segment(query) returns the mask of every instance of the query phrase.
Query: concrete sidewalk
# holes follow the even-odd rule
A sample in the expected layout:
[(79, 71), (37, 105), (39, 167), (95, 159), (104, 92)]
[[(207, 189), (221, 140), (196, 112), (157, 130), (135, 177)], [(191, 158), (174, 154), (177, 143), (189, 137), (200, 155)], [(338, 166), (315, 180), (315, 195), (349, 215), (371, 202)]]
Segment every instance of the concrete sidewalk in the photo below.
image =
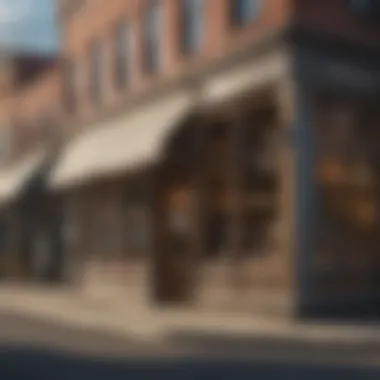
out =
[(358, 347), (375, 349), (380, 353), (380, 326), (368, 325), (293, 323), (282, 320), (271, 320), (244, 315), (209, 313), (193, 310), (159, 310), (143, 305), (136, 300), (131, 300), (125, 304), (121, 304), (115, 300), (102, 300), (86, 297), (69, 289), (27, 287), (14, 285), (2, 286), (0, 288), (0, 312), (14, 313), (31, 316), (65, 325), (113, 333), (141, 340), (174, 339), (191, 344), (206, 344), (211, 342), (218, 347), (238, 345), (242, 343), (245, 348), (250, 344), (270, 340), (287, 344), (298, 342), (316, 347)]
[(22, 314), (66, 325), (85, 329), (106, 331), (118, 334), (133, 335), (134, 338), (143, 339), (159, 339), (163, 330), (157, 320), (151, 314), (151, 310), (136, 302), (131, 305), (122, 305), (114, 300), (104, 300), (86, 296), (72, 289), (39, 287), (13, 284), (0, 286), (0, 312), (6, 312)]

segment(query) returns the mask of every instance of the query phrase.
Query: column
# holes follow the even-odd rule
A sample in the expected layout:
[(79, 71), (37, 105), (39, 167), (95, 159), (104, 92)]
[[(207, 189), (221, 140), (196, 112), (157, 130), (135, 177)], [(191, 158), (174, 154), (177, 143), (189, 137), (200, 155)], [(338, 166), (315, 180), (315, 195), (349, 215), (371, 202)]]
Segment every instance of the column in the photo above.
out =
[(294, 133), (294, 113), (295, 109), (294, 100), (294, 88), (290, 78), (284, 78), (278, 85), (274, 91), (276, 110), (276, 126), (278, 135), (276, 143), (277, 177), (278, 188), (276, 196), (277, 200), (276, 205), (277, 219), (273, 222), (275, 223), (274, 236), (274, 248), (280, 261), (279, 266), (281, 273), (281, 277), (280, 282), (284, 288), (288, 310), (284, 311), (290, 316), (294, 314), (297, 302), (296, 295), (298, 291), (298, 285), (296, 267), (296, 246), (295, 239), (296, 235), (295, 224), (296, 197), (295, 193), (296, 187), (295, 183), (296, 175), (296, 170), (295, 165), (296, 161)]
[(192, 260), (193, 268), (191, 268), (193, 275), (193, 301), (196, 303), (201, 300), (198, 297), (202, 291), (204, 286), (202, 264), (204, 258), (205, 240), (205, 215), (204, 211), (205, 205), (206, 179), (205, 162), (205, 153), (207, 148), (208, 138), (208, 121), (206, 115), (200, 115), (194, 122), (194, 147), (193, 176), (193, 184), (192, 221), (193, 237), (192, 244)]
[(230, 148), (228, 160), (226, 167), (226, 173), (228, 193), (229, 216), (227, 236), (227, 248), (226, 257), (228, 285), (232, 287), (232, 290), (236, 290), (241, 287), (239, 285), (241, 277), (239, 264), (241, 255), (242, 241), (244, 230), (243, 199), (243, 171), (242, 160), (244, 152), (244, 141), (245, 121), (243, 115), (243, 110), (233, 109), (232, 114), (229, 119), (228, 131), (229, 141), (228, 143)]
[(296, 162), (295, 169), (296, 173), (295, 180), (296, 187), (294, 192), (295, 196), (295, 233), (296, 273), (298, 292), (298, 305), (301, 312), (310, 312), (316, 300), (316, 260), (318, 236), (319, 202), (318, 190), (315, 176), (316, 170), (317, 149), (315, 100), (312, 88), (309, 86), (298, 84), (294, 89), (294, 140), (296, 156)]
[(312, 88), (297, 84), (290, 77), (280, 82), (277, 95), (280, 127), (282, 136), (279, 153), (280, 184), (279, 199), (279, 221), (278, 242), (283, 250), (285, 258), (289, 289), (291, 296), (292, 309), (297, 312), (309, 311), (315, 299), (315, 260), (317, 248), (318, 197), (315, 176), (316, 151), (315, 106)]

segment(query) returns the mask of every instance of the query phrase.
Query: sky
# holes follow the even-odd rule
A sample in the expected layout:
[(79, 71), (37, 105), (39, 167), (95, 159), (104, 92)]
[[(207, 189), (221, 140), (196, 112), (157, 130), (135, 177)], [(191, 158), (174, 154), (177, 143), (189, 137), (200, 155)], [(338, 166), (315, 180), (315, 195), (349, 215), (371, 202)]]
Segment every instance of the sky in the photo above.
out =
[(0, 51), (39, 51), (49, 53), (57, 51), (58, 43), (58, 32), (55, 17), (55, 10), (56, 0), (0, 0)]

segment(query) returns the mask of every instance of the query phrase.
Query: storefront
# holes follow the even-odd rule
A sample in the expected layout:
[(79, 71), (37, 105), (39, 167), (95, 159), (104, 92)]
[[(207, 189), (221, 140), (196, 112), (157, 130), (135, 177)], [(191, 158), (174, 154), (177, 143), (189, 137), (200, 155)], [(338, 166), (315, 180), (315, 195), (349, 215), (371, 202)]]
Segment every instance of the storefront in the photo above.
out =
[(127, 179), (104, 180), (75, 190), (66, 200), (68, 214), (65, 224), (65, 243), (66, 280), (73, 285), (80, 286), (88, 294), (103, 297), (115, 296), (125, 298), (133, 294), (146, 291), (149, 284), (146, 276), (148, 255), (151, 251), (150, 246), (152, 240), (149, 189), (145, 182), (145, 178), (132, 176)]
[(291, 238), (293, 166), (286, 130), (290, 126), (287, 96), (289, 75), (287, 54), (282, 50), (236, 64), (204, 77), (199, 87), (162, 96), (114, 118), (78, 136), (69, 142), (49, 179), (52, 190), (63, 197), (69, 220), (65, 225), (67, 269), (84, 289), (98, 295), (122, 297), (126, 302), (132, 297), (162, 305), (200, 305), (208, 308), (250, 310), (279, 313), (291, 311), (295, 297), (293, 285), (294, 263)]
[(320, 210), (320, 222), (317, 264), (317, 285), (319, 296), (344, 301), (357, 302), (361, 310), (369, 307), (369, 303), (378, 304), (379, 295), (379, 260), (378, 256), (379, 236), (379, 203), (378, 182), (380, 178), (377, 147), (379, 141), (378, 127), (380, 123), (380, 114), (378, 110), (378, 100), (362, 97), (354, 98), (330, 97), (325, 94), (318, 104), (318, 116), (317, 121), (318, 135), (317, 168), (319, 176)]
[(72, 283), (79, 285), (85, 292), (102, 297), (118, 297), (127, 300), (136, 297), (140, 300), (151, 300), (152, 253), (155, 240), (153, 203), (156, 179), (156, 165), (160, 160), (167, 137), (188, 118), (194, 103), (194, 98), (191, 92), (182, 91), (160, 97), (131, 111), (127, 110), (111, 119), (74, 138), (63, 150), (61, 158), (51, 174), (50, 181), (51, 190), (62, 198), (64, 219), (62, 225), (62, 235), (64, 239), (66, 278)]
[(50, 277), (54, 258), (54, 251), (50, 245), (53, 237), (52, 222), (50, 215), (51, 199), (49, 195), (45, 196), (43, 188), (44, 176), (48, 170), (51, 163), (51, 156), (47, 151), (37, 150), (1, 170), (0, 190), (1, 215), (2, 231), (2, 245), (1, 262), (3, 278), (15, 278), (25, 280), (46, 280)]
[[(338, 312), (348, 315), (353, 311), (374, 312), (378, 298), (378, 261), (376, 257), (377, 237), (376, 132), (380, 117), (376, 107), (379, 100), (380, 79), (377, 70), (369, 70), (353, 60), (340, 60), (331, 53), (309, 47), (298, 50), (292, 60), (284, 52), (235, 67), (205, 80), (202, 101), (193, 116), (168, 146), (166, 159), (160, 166), (155, 213), (155, 296), (161, 302), (176, 304), (194, 304), (226, 310), (247, 310), (285, 315), (326, 314)], [(289, 63), (294, 62), (293, 70), (289, 70)]]
[(299, 245), (304, 253), (301, 257), (299, 278), (305, 307), (308, 313), (349, 315), (378, 313), (377, 306), (379, 298), (377, 246), (378, 232), (378, 196), (377, 183), (379, 179), (377, 149), (379, 136), (377, 131), (380, 121), (378, 107), (380, 96), (380, 78), (374, 62), (360, 61), (358, 51), (350, 58), (340, 59), (338, 47), (335, 52), (313, 49), (309, 46), (299, 51), (297, 58), (297, 69), (299, 92), (297, 133), (299, 150), (299, 189), (305, 196), (298, 203), (300, 226)]
[(161, 164), (159, 196), (156, 202), (156, 211), (158, 244), (155, 250), (155, 258), (157, 299), (162, 302), (177, 304), (195, 304), (203, 307), (222, 310), (241, 310), (280, 314), (291, 312), (295, 298), (293, 279), (295, 271), (291, 245), (293, 162), (289, 153), (292, 149), (286, 136), (288, 102), (284, 101), (288, 78), (288, 58), (284, 52), (277, 52), (234, 66), (207, 78), (204, 83), (202, 101), (190, 121), (179, 130), (167, 147), (166, 160)]

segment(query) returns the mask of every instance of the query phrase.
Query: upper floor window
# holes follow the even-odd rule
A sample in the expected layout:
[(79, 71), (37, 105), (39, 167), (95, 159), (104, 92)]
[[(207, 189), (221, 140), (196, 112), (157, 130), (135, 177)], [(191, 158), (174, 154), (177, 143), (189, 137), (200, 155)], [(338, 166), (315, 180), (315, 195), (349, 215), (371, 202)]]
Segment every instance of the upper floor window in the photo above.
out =
[(59, 142), (62, 136), (58, 119), (54, 113), (55, 112), (54, 105), (50, 105), (50, 107), (43, 109), (40, 113), (40, 117), (36, 120), (37, 124), (37, 130), (39, 143), (46, 144), (55, 144)]
[(62, 85), (63, 93), (63, 99), (65, 110), (70, 113), (74, 113), (76, 111), (77, 103), (77, 89), (78, 81), (77, 83), (78, 75), (78, 63), (72, 60), (68, 60), (64, 63), (63, 72), (63, 87)]
[(231, 20), (234, 25), (243, 25), (250, 22), (257, 17), (261, 3), (261, 0), (230, 0), (231, 10)]
[(374, 18), (378, 19), (380, 16), (380, 4), (379, 0), (349, 0), (349, 6), (352, 12), (354, 12), (359, 15), (363, 16), (367, 18)]
[(33, 147), (35, 143), (35, 129), (31, 125), (31, 120), (21, 118), (14, 121), (13, 127), (14, 135), (14, 155), (17, 156), (27, 151)]
[(129, 78), (130, 62), (130, 56), (131, 34), (130, 28), (129, 24), (125, 21), (119, 23), (116, 27), (115, 34), (115, 67), (114, 74), (115, 84), (117, 88), (124, 88), (127, 84)]
[(102, 44), (97, 40), (92, 42), (90, 49), (90, 74), (91, 72), (90, 82), (91, 96), (94, 102), (98, 103), (101, 102), (103, 93), (103, 77), (104, 73), (103, 66), (104, 62), (103, 49)]
[(10, 128), (6, 126), (2, 126), (0, 130), (0, 165), (5, 163), (10, 159), (13, 152), (13, 143), (12, 134)]
[(373, 0), (349, 0), (349, 5), (352, 10), (356, 12), (363, 13), (365, 13), (369, 11), (372, 6)]
[(144, 70), (149, 73), (153, 73), (158, 71), (161, 62), (161, 45), (162, 29), (163, 25), (162, 20), (162, 5), (161, 1), (157, 0), (153, 0), (148, 6), (145, 10), (144, 17), (145, 36), (144, 46), (145, 50), (144, 59)]
[(179, 5), (180, 3), (181, 35), (181, 41), (180, 39), (182, 53), (186, 53), (193, 52), (199, 48), (202, 41), (203, 34), (204, 30), (204, 14), (205, 0), (180, 0)]

